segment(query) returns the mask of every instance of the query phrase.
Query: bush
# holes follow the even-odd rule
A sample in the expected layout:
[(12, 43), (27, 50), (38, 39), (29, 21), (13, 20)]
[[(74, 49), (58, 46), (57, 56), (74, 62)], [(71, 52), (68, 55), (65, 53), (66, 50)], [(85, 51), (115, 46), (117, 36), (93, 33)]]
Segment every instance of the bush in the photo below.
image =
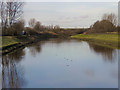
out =
[(29, 35), (37, 35), (39, 33), (37, 31), (31, 28), (27, 27), (25, 29), (26, 34)]
[(15, 23), (6, 29), (2, 29), (2, 35), (7, 35), (12, 36), (10, 35), (14, 36), (17, 35), (21, 35), (21, 33), (24, 29), (24, 21), (20, 21), (16, 23)]
[(120, 35), (120, 26), (117, 26), (117, 31)]
[(101, 20), (103, 21), (99, 21), (95, 22), (95, 23), (92, 27), (90, 31), (92, 33), (100, 33), (111, 32), (115, 31), (116, 27), (110, 22), (107, 20)]

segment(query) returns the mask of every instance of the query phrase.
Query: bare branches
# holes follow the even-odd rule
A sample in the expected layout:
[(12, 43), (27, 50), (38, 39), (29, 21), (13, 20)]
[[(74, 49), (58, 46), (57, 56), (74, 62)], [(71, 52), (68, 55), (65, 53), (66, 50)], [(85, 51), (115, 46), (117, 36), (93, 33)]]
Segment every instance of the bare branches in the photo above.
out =
[(1, 24), (3, 28), (6, 28), (10, 26), (14, 23), (18, 21), (19, 21), (20, 18), (23, 13), (23, 8), (24, 2), (19, 2), (14, 0), (10, 0), (6, 2), (4, 1), (3, 0), (0, 4), (0, 11), (1, 15), (0, 13), (1, 17)]
[(102, 18), (102, 20), (107, 20), (111, 22), (112, 24), (116, 26), (117, 24), (117, 18), (115, 14), (113, 13), (109, 14), (104, 14)]
[(6, 28), (7, 26), (7, 17), (8, 15), (6, 7), (6, 3), (2, 2), (0, 2), (0, 13), (1, 23), (1, 27), (2, 27)]
[(36, 20), (33, 18), (34, 19), (30, 19), (29, 23), (28, 21), (30, 27), (33, 28), (34, 28), (35, 24), (36, 24)]

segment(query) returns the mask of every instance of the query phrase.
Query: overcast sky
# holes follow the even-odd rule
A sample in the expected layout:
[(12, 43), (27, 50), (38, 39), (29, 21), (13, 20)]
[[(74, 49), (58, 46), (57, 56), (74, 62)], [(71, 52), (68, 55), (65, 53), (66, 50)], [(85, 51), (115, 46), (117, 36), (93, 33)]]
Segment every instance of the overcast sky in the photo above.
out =
[(18, 0), (20, 1), (33, 2), (116, 2), (120, 1), (120, 0)]
[(88, 27), (94, 23), (95, 21), (100, 20), (103, 14), (106, 13), (115, 13), (117, 16), (118, 12), (118, 3), (116, 2), (95, 2), (77, 2), (26, 2), (24, 8), (24, 19), (26, 20), (26, 24), (31, 18), (34, 18), (42, 23), (42, 24), (47, 25), (60, 25), (58, 26), (68, 28), (75, 27), (77, 28), (82, 27)]

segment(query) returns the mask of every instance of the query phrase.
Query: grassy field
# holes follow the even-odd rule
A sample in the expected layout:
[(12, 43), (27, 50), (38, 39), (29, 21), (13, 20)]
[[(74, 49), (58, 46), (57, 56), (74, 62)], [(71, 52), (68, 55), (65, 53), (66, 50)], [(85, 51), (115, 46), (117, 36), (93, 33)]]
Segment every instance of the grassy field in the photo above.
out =
[(86, 34), (88, 35), (81, 34), (77, 34), (79, 35), (71, 36), (71, 38), (84, 40), (89, 41), (100, 44), (106, 46), (110, 47), (114, 47), (119, 48), (118, 46), (119, 44), (117, 43), (120, 43), (120, 40), (118, 38), (120, 35), (116, 34)]
[(11, 36), (1, 36), (0, 38), (2, 38), (2, 45), (1, 43), (0, 47), (4, 47), (10, 45), (15, 44), (20, 42), (20, 40), (15, 37)]

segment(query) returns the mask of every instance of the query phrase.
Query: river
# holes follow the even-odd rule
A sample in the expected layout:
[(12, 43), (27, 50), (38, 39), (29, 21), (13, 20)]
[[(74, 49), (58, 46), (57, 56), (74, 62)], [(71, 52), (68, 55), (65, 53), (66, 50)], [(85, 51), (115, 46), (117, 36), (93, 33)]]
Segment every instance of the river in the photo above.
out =
[(50, 39), (52, 40), (41, 41), (37, 43), (31, 45), (24, 48), (3, 56), (2, 59), (2, 87), (5, 88), (117, 88), (118, 86), (118, 49), (114, 49), (96, 45), (94, 44), (83, 41), (75, 40), (62, 40)]

